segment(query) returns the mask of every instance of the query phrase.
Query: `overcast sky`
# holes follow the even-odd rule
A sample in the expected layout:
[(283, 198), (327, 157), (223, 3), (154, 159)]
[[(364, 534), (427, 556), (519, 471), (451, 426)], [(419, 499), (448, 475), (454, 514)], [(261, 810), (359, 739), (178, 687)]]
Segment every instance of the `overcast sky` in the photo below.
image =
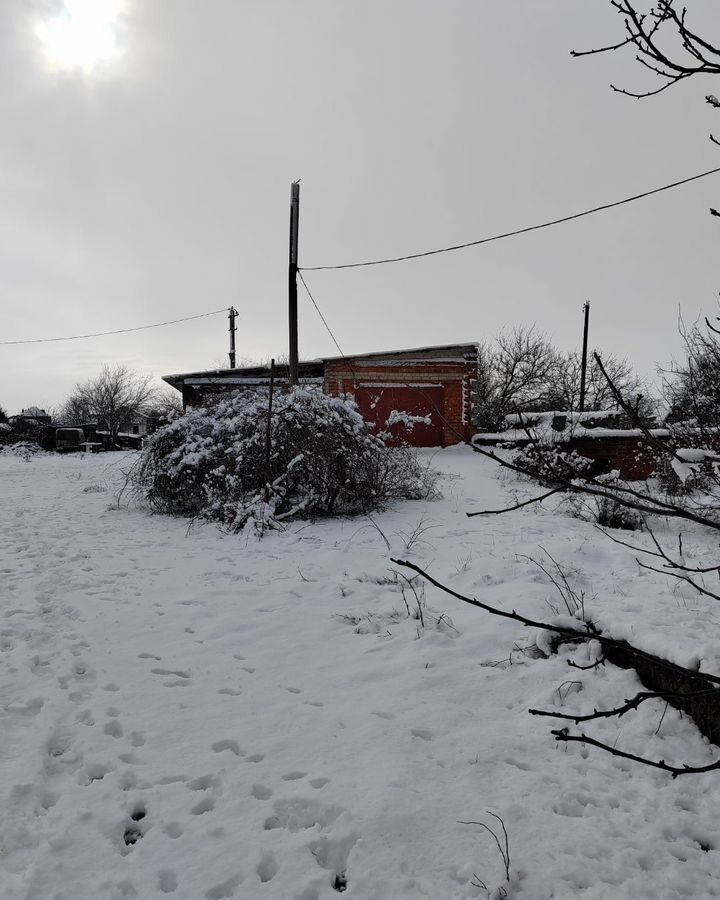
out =
[[(720, 114), (703, 100), (720, 85), (697, 79), (642, 103), (611, 93), (608, 83), (653, 84), (624, 52), (573, 61), (568, 51), (617, 40), (622, 22), (606, 0), (151, 0), (124, 0), (116, 37), (120, 55), (92, 69), (66, 68), (39, 36), (38, 27), (63, 9), (61, 0), (3, 0), (0, 4), (0, 340), (43, 338), (137, 326), (236, 305), (239, 311), (238, 354), (255, 359), (286, 352), (288, 185), (301, 176), (300, 265), (324, 265), (411, 252), (475, 239), (608, 202), (720, 165), (720, 150), (707, 141), (711, 129), (720, 132)], [(393, 266), (307, 274), (308, 283), (345, 353), (484, 339), (506, 326), (535, 323), (567, 350), (580, 342), (582, 304), (591, 299), (591, 343), (629, 358), (644, 375), (679, 351), (678, 304), (687, 320), (718, 313), (720, 221), (707, 213), (720, 203), (720, 176), (584, 220), (499, 243)], [(155, 376), (218, 366), (227, 360), (227, 318), (217, 316), (163, 329), (67, 343), (0, 346), (0, 403), (11, 414), (26, 405), (58, 405), (77, 381), (95, 375), (104, 363), (124, 363)], [(300, 288), (300, 349), (302, 358), (336, 354), (335, 346)], [(720, 37), (720, 13), (716, 0), (687, 0), (700, 31)]]

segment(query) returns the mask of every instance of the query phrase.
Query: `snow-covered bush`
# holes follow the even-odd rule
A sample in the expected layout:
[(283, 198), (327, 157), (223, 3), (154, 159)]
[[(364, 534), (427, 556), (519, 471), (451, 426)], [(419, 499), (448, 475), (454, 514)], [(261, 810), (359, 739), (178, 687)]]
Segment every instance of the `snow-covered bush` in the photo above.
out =
[(556, 477), (565, 478), (571, 478), (578, 474), (588, 473), (592, 464), (590, 460), (581, 456), (574, 450), (568, 452), (551, 445), (529, 444), (516, 452), (513, 462), (527, 475), (540, 481), (553, 483)]
[(17, 441), (17, 442), (0, 447), (0, 453), (9, 456), (22, 457), (25, 461), (29, 461), (33, 456), (43, 452), (39, 444), (33, 441)]
[(273, 396), (269, 473), (266, 469), (266, 442), (268, 418), (268, 396), (248, 391), (238, 392), (209, 409), (195, 409), (156, 432), (148, 441), (130, 477), (138, 498), (157, 512), (216, 520), (235, 531), (251, 520), (261, 526), (278, 523), (292, 516), (311, 517), (362, 513), (384, 508), (398, 499), (424, 499), (435, 493), (435, 474), (408, 448), (390, 448), (372, 434), (353, 402), (328, 396), (317, 390), (299, 388)]

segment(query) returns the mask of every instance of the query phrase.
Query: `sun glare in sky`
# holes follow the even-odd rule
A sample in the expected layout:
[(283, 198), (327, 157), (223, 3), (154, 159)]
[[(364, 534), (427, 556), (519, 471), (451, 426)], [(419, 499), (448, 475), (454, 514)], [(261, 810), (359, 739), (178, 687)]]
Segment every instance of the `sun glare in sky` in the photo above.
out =
[(39, 24), (37, 33), (44, 46), (48, 61), (54, 69), (80, 70), (89, 75), (99, 65), (111, 62), (120, 55), (117, 32), (122, 0), (62, 0), (61, 7), (57, 13)]

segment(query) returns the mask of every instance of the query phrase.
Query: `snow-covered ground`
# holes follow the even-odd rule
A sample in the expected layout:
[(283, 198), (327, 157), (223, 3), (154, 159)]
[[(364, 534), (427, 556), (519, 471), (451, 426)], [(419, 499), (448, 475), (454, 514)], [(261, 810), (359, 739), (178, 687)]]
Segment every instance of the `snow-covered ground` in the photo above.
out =
[[(466, 519), (465, 512), (532, 496), (533, 487), (500, 474), (492, 464), (463, 448), (435, 453), (445, 499), (410, 503), (373, 518), (297, 524), (259, 540), (111, 506), (126, 456), (0, 458), (0, 897), (12, 900), (123, 900), (127, 898), (327, 900), (342, 892), (358, 900), (485, 898), (502, 885), (511, 898), (700, 898), (720, 896), (720, 774), (677, 778), (577, 745), (557, 746), (548, 732), (555, 720), (530, 717), (530, 706), (582, 711), (619, 704), (640, 688), (635, 675), (607, 667), (586, 671), (567, 667), (568, 658), (588, 661), (586, 647), (548, 659), (530, 659), (517, 650), (533, 639), (525, 628), (473, 610), (427, 586), (424, 626), (407, 611), (381, 530), (395, 553), (411, 559), (454, 587), (498, 606), (548, 618), (559, 598), (529, 557), (552, 553), (586, 597), (586, 611), (611, 632), (683, 662), (699, 656), (703, 668), (720, 672), (717, 609), (680, 586), (638, 569), (631, 553), (611, 543), (591, 526), (546, 504), (498, 517)], [(633, 752), (674, 762), (706, 763), (719, 755), (679, 713), (653, 701), (619, 720), (590, 723), (587, 732)], [(511, 885), (493, 839), (476, 821), (497, 828), (500, 815), (509, 833)], [(686, 552), (712, 559), (713, 539), (686, 535)], [(422, 520), (426, 529), (412, 543), (408, 538)]]

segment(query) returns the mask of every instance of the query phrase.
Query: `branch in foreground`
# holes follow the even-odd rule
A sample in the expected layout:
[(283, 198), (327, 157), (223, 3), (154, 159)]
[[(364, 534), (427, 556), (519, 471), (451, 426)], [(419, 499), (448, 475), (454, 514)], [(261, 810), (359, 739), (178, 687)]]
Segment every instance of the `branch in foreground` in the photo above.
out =
[[(646, 548), (634, 545), (614, 536), (600, 526), (596, 525), (594, 526), (606, 537), (615, 543), (625, 547), (637, 553), (641, 553), (667, 561), (663, 569), (676, 569), (697, 574), (707, 574), (713, 572), (720, 572), (720, 565), (705, 567), (694, 567), (688, 566), (670, 557), (662, 547), (651, 529), (648, 529), (648, 533), (657, 549), (656, 551)], [(661, 570), (653, 569), (663, 574), (670, 574)]]
[(699, 774), (720, 769), (720, 760), (707, 765), (698, 767), (686, 765), (679, 767), (669, 765), (663, 760), (653, 760), (619, 750), (609, 745), (591, 738), (584, 734), (576, 735), (570, 735), (567, 729), (559, 729), (551, 732), (558, 742), (576, 742), (591, 745), (603, 750), (615, 756), (637, 762), (669, 772), (675, 778), (684, 774)]
[(595, 709), (593, 713), (584, 715), (577, 715), (565, 714), (549, 710), (528, 709), (528, 713), (537, 716), (556, 718), (572, 721), (576, 724), (602, 718), (621, 717), (628, 712), (636, 709), (644, 702), (651, 699), (672, 697), (682, 699), (687, 699), (720, 694), (720, 689), (713, 688), (707, 690), (692, 692), (640, 692), (620, 706), (610, 710), (599, 710)]
[(631, 646), (627, 642), (606, 636), (599, 632), (591, 622), (578, 620), (578, 624), (585, 627), (576, 629), (552, 624), (531, 619), (513, 610), (509, 612), (489, 605), (475, 598), (464, 595), (441, 583), (420, 567), (410, 561), (390, 558), (394, 564), (414, 571), (443, 592), (467, 604), (499, 617), (516, 621), (527, 627), (532, 627), (552, 632), (571, 641), (595, 640), (607, 648), (613, 648), (619, 651), (631, 651), (633, 655), (674, 672), (679, 672), (710, 684), (720, 684), (720, 677), (697, 670), (688, 670)]
[[(569, 493), (591, 496), (617, 502), (624, 507), (651, 515), (663, 516), (684, 519), (715, 530), (720, 530), (720, 523), (708, 517), (683, 508), (625, 485), (616, 484), (609, 488), (593, 477), (577, 471), (567, 461), (563, 461), (568, 471), (567, 477), (556, 472), (551, 476), (544, 476), (529, 468), (501, 458), (494, 452), (471, 442), (466, 442), (474, 452), (492, 460), (502, 467), (539, 481), (549, 487), (561, 489)], [(574, 478), (581, 482), (577, 484)]]
[(484, 510), (466, 513), (467, 517), (471, 517), (489, 515), (498, 515), (517, 510), (536, 503), (540, 503), (551, 496), (558, 493), (564, 492), (565, 488), (555, 488), (542, 495), (514, 505), (506, 508), (491, 510)]
[(640, 559), (636, 558), (636, 561), (641, 568), (674, 578), (687, 583), (695, 590), (702, 595), (707, 596), (715, 600), (720, 600), (720, 594), (710, 591), (697, 583), (690, 576), (681, 574), (677, 572), (669, 571), (666, 569), (659, 569), (642, 562)]
[[(662, 79), (660, 87), (643, 91), (633, 91), (611, 85), (613, 90), (634, 98), (643, 98), (658, 94), (688, 78), (700, 74), (716, 75), (720, 73), (720, 50), (691, 30), (686, 22), (686, 9), (679, 13), (674, 7), (674, 0), (658, 0), (647, 13), (642, 13), (637, 3), (632, 0), (610, 0), (610, 4), (623, 18), (625, 37), (613, 44), (586, 51), (570, 51), (576, 57), (615, 51), (630, 45), (634, 45), (636, 61)], [(664, 39), (667, 31), (675, 32), (676, 42), (681, 49), (663, 50), (670, 43)]]
[[(556, 633), (568, 641), (598, 640), (610, 661), (622, 668), (633, 668), (645, 684), (650, 680), (650, 686), (681, 683), (701, 686), (700, 690), (680, 691), (672, 690), (652, 692), (662, 696), (676, 708), (687, 711), (705, 736), (715, 743), (719, 743), (717, 704), (708, 702), (708, 698), (715, 698), (720, 691), (717, 687), (710, 689), (710, 685), (720, 685), (720, 677), (685, 668), (637, 649), (625, 641), (609, 638), (599, 633), (590, 631), (592, 624), (585, 621), (586, 632), (534, 621), (514, 611), (506, 612), (455, 591), (440, 583), (419, 567), (407, 561), (393, 559), (394, 564), (411, 569), (444, 592), (474, 607), (482, 609), (495, 615)], [(654, 761), (618, 750), (584, 735), (576, 736), (570, 735), (567, 729), (552, 731), (558, 741), (585, 742), (618, 756), (670, 772), (675, 777), (681, 774), (700, 773), (720, 769), (720, 761), (703, 767), (688, 766), (676, 767), (667, 765), (664, 760)], [(621, 714), (622, 707), (616, 710), (596, 713), (590, 718), (598, 718)], [(635, 701), (627, 701), (626, 706), (630, 709), (639, 702), (636, 697)], [(560, 714), (560, 718), (578, 718)], [(535, 711), (536, 716), (548, 714)]]
[(610, 640), (599, 634), (591, 623), (578, 621), (578, 625), (585, 625), (584, 629), (580, 628), (576, 629), (545, 623), (531, 619), (518, 613), (514, 610), (508, 612), (484, 603), (476, 599), (459, 593), (437, 581), (424, 570), (410, 561), (390, 558), (394, 564), (413, 570), (439, 589), (461, 601), (497, 616), (513, 620), (527, 627), (533, 627), (550, 631), (575, 640), (589, 638), (596, 639), (601, 642)]

